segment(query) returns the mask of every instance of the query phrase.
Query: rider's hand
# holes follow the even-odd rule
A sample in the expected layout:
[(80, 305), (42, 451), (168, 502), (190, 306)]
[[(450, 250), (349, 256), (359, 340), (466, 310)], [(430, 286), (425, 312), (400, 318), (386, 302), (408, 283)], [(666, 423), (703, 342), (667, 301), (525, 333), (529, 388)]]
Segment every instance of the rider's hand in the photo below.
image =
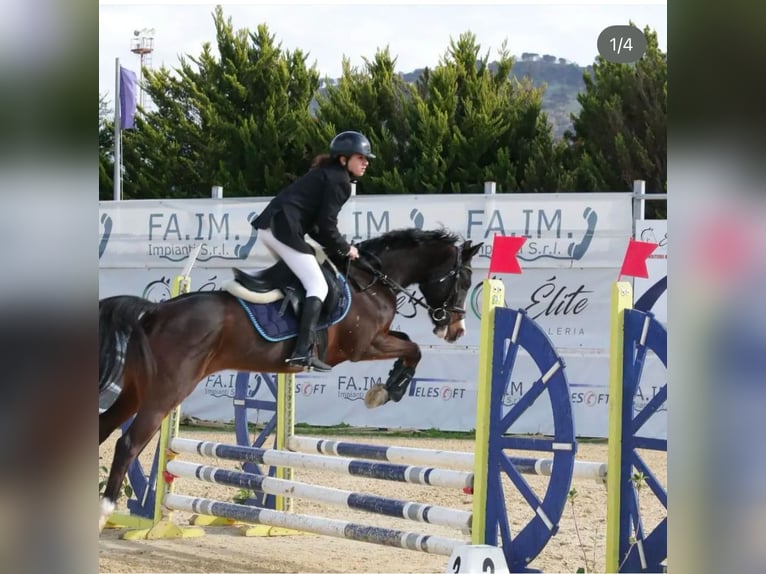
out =
[(356, 246), (352, 245), (350, 248), (348, 254), (347, 252), (347, 257), (353, 260), (358, 258), (359, 254), (358, 250)]

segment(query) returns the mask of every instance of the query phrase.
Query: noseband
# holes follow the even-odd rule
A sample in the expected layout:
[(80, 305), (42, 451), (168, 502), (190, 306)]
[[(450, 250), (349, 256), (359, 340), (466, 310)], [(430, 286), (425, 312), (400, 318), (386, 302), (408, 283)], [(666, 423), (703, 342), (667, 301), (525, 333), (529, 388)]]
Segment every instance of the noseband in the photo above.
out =
[(466, 313), (465, 309), (456, 305), (455, 302), (459, 294), (459, 288), (458, 283), (460, 270), (465, 267), (462, 264), (461, 248), (456, 247), (456, 262), (452, 269), (440, 278), (428, 280), (425, 284), (434, 283), (441, 283), (451, 278), (453, 279), (451, 293), (441, 306), (434, 308), (427, 303), (423, 297), (419, 297), (414, 293), (407, 290), (361, 257), (353, 262), (373, 274), (375, 278), (370, 284), (360, 290), (364, 291), (372, 286), (375, 282), (379, 281), (390, 289), (396, 294), (402, 294), (414, 306), (420, 306), (425, 309), (433, 323), (438, 326), (443, 326), (449, 323), (449, 314), (454, 313), (464, 317)]
[(459, 315), (461, 319), (465, 316), (466, 312), (464, 308), (457, 306), (456, 303), (459, 293), (459, 273), (463, 267), (460, 247), (456, 249), (456, 262), (452, 269), (445, 275), (438, 279), (428, 281), (427, 283), (442, 283), (452, 277), (452, 285), (450, 294), (440, 307), (434, 308), (427, 305), (428, 313), (433, 323), (438, 326), (442, 326), (449, 323), (449, 315), (452, 313)]

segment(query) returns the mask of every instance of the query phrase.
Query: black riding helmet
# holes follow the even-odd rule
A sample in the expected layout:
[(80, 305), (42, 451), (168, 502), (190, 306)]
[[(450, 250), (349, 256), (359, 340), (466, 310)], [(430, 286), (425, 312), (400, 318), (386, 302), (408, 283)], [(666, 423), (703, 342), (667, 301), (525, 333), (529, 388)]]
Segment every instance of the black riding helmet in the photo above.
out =
[(354, 154), (359, 154), (369, 159), (373, 159), (376, 157), (372, 152), (369, 140), (361, 133), (354, 131), (345, 131), (336, 135), (332, 140), (330, 144), (330, 152), (333, 157), (344, 156), (349, 157)]

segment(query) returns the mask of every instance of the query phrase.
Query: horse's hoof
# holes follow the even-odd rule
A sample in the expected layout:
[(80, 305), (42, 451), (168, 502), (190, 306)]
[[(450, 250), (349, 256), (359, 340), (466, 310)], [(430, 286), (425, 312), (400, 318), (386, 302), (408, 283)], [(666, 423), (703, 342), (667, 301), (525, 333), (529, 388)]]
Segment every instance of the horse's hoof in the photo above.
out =
[(368, 409), (376, 408), (383, 405), (389, 401), (389, 395), (387, 390), (383, 384), (377, 384), (368, 390), (365, 396), (364, 401)]
[(101, 499), (101, 513), (99, 519), (99, 534), (101, 533), (108, 519), (113, 512), (115, 508), (115, 504), (107, 499)]

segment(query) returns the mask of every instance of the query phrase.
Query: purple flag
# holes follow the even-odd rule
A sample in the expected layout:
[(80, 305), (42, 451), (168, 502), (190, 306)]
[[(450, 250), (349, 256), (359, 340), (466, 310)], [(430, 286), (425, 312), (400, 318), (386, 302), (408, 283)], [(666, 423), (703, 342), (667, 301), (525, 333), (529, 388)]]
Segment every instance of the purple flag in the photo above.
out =
[(134, 118), (136, 111), (136, 95), (137, 81), (135, 73), (121, 66), (120, 67), (120, 107), (121, 129), (130, 129), (134, 127)]

